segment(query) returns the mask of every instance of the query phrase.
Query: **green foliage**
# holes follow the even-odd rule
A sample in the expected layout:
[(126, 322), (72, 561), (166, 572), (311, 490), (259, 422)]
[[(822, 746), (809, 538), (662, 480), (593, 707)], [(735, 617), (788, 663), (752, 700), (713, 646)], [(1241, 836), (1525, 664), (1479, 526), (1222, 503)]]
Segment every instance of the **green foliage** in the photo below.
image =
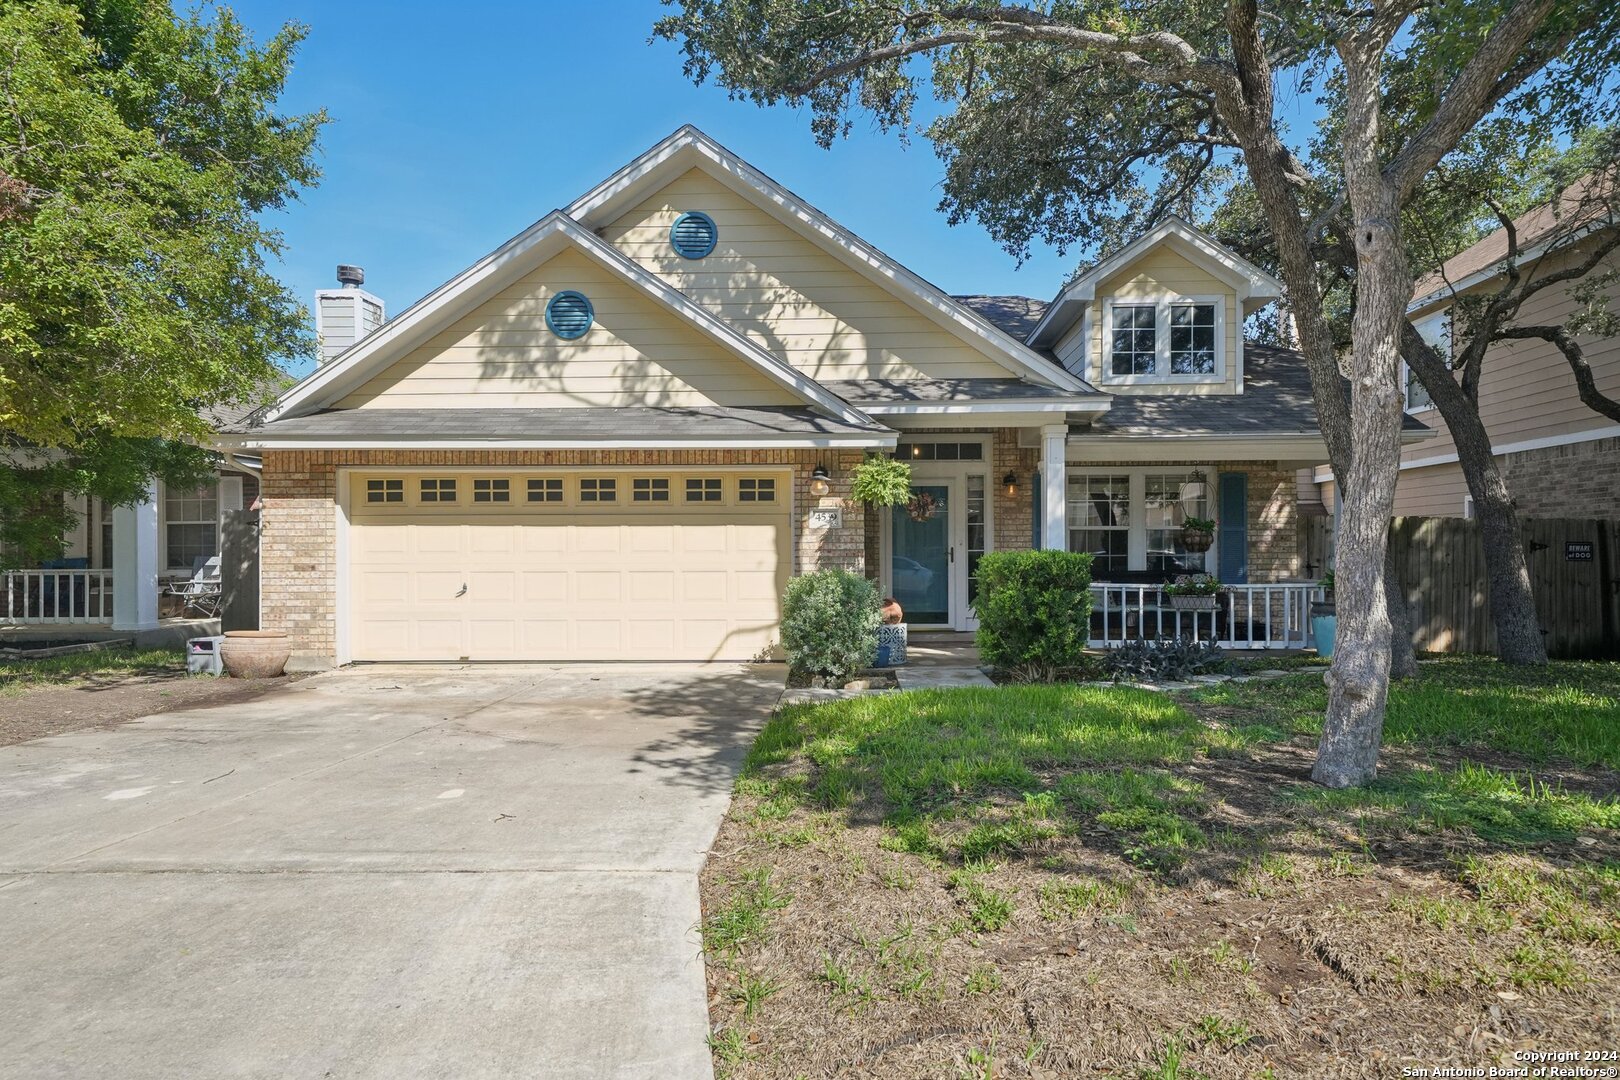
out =
[(1216, 596), (1222, 588), (1221, 582), (1212, 576), (1206, 575), (1186, 575), (1163, 586), (1162, 590), (1166, 596)]
[(802, 575), (790, 580), (783, 599), (782, 643), (795, 670), (843, 678), (872, 663), (876, 656), (880, 601), (875, 585), (858, 574), (834, 569)]
[[(259, 47), (229, 10), (208, 8), (178, 16), (165, 0), (82, 4), (40, 0), (0, 6), (0, 78), (7, 104), (0, 112), (0, 447), (62, 450), (65, 461), (24, 463), (34, 474), (0, 482), (0, 518), (37, 513), (40, 492), (92, 493), (118, 504), (153, 475), (182, 482), (199, 460), (157, 445), (156, 440), (203, 440), (210, 432), (205, 410), (221, 404), (257, 404), (281, 375), (275, 360), (314, 354), (304, 310), (266, 265), (282, 251), (282, 240), (264, 218), (318, 177), (314, 151), (324, 114), (284, 115), (274, 109), (303, 29), (289, 26)], [(6, 539), (34, 559), (51, 554), (47, 540), (59, 521), (14, 527)]]
[(1108, 651), (1104, 658), (1104, 666), (1111, 677), (1120, 680), (1183, 680), (1193, 675), (1219, 672), (1227, 666), (1228, 660), (1213, 643), (1176, 639), (1130, 641)]
[(976, 607), (980, 622), (976, 637), (982, 660), (997, 669), (1047, 681), (1082, 664), (1089, 633), (1091, 602), (1090, 554), (1059, 551), (1006, 551), (985, 553), (978, 565), (978, 592)]
[(911, 498), (911, 469), (910, 464), (884, 455), (872, 454), (851, 470), (851, 497), (859, 502), (881, 507), (905, 504)]

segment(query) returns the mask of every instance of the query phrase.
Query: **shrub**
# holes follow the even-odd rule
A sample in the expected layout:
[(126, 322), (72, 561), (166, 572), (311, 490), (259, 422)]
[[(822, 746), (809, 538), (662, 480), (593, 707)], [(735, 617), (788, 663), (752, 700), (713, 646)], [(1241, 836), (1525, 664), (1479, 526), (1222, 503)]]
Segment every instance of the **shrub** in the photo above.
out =
[(1046, 551), (1009, 551), (985, 553), (978, 565), (976, 607), (980, 622), (976, 640), (982, 659), (992, 667), (1025, 679), (1050, 681), (1082, 665), (1089, 632), (1091, 601), (1090, 554), (1050, 550)]
[(1104, 666), (1114, 680), (1183, 680), (1193, 675), (1220, 671), (1228, 666), (1228, 660), (1211, 642), (1195, 642), (1180, 638), (1153, 641), (1141, 640), (1127, 642), (1109, 651), (1104, 658)]
[(876, 587), (862, 576), (844, 570), (825, 570), (792, 578), (783, 597), (782, 642), (792, 667), (800, 671), (843, 678), (872, 663), (876, 656), (879, 616), (879, 597)]

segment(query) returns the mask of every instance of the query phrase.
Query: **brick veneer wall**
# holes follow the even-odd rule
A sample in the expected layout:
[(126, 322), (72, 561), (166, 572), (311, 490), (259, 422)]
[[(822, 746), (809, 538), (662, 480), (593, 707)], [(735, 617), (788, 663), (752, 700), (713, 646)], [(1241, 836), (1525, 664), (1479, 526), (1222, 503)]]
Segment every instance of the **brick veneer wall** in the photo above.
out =
[[(337, 472), (339, 468), (523, 468), (552, 466), (677, 468), (699, 466), (789, 466), (793, 469), (794, 567), (796, 574), (832, 566), (862, 572), (865, 562), (865, 507), (848, 499), (849, 472), (862, 456), (856, 451), (774, 450), (638, 451), (269, 451), (263, 457), (261, 553), (261, 626), (289, 630), (295, 655), (304, 661), (331, 662), (336, 652), (336, 529)], [(808, 512), (817, 505), (843, 507), (843, 524), (841, 529), (812, 529)], [(830, 496), (817, 500), (810, 493), (811, 473), (821, 463), (832, 472)]]
[(1521, 514), (1528, 517), (1552, 517), (1620, 519), (1620, 438), (1608, 438), (1514, 453), (1505, 456), (1502, 463), (1505, 479)]
[[(987, 479), (993, 490), (994, 546), (995, 550), (1019, 550), (1032, 548), (1034, 538), (1033, 514), (1036, 472), (1039, 452), (1036, 448), (1019, 448), (1017, 429), (1000, 429), (995, 434), (992, 456), (992, 473)], [(1010, 471), (1017, 475), (1018, 493), (1012, 499), (1005, 495), (1001, 480)]]

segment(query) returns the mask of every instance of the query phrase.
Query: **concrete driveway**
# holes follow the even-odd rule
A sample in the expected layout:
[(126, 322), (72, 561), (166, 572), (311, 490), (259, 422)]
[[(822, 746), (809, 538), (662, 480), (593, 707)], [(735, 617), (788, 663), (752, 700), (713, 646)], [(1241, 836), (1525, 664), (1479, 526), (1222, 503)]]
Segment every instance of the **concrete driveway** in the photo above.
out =
[(107, 730), (77, 732), (0, 749), (0, 1076), (9, 1077), (671, 1077), (709, 1077), (697, 874), (723, 814), (738, 761), (781, 689), (781, 668), (723, 666), (417, 667), (400, 665), (333, 671), (249, 704), (165, 714)]

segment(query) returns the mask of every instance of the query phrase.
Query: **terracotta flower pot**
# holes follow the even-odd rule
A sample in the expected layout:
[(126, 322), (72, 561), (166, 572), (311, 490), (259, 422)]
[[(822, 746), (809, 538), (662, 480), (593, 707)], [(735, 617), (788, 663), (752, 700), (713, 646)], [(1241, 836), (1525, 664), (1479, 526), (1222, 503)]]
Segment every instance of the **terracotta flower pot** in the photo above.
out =
[(884, 598), (880, 607), (880, 615), (882, 623), (889, 625), (898, 624), (903, 621), (903, 609), (895, 598)]
[(290, 640), (286, 632), (260, 630), (256, 631), (230, 631), (225, 633), (219, 649), (221, 661), (227, 674), (237, 678), (270, 678), (282, 675), (290, 655)]

